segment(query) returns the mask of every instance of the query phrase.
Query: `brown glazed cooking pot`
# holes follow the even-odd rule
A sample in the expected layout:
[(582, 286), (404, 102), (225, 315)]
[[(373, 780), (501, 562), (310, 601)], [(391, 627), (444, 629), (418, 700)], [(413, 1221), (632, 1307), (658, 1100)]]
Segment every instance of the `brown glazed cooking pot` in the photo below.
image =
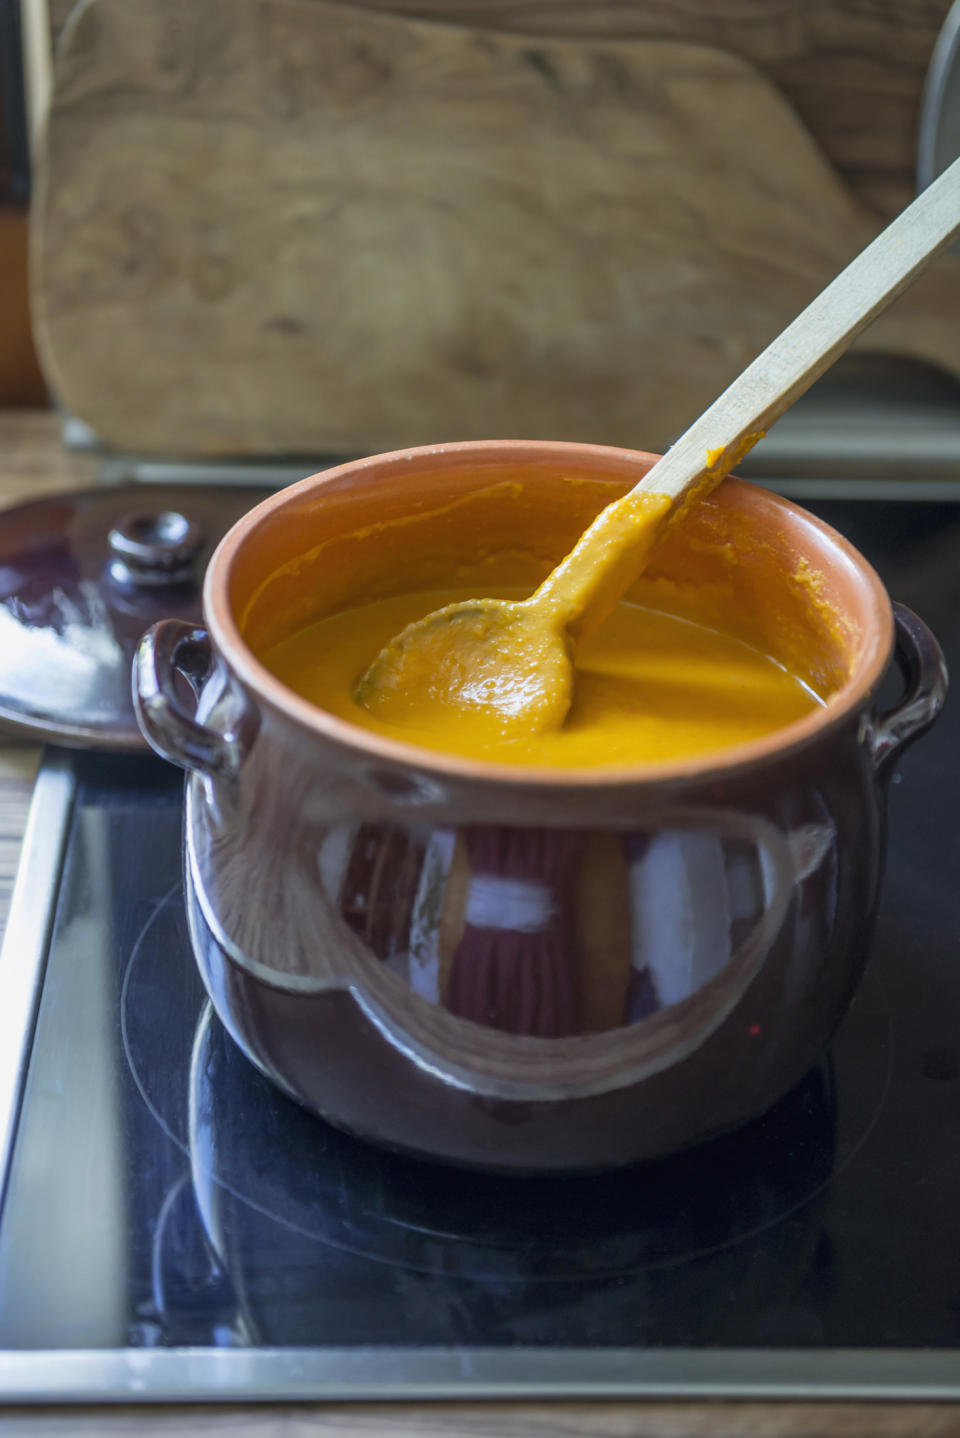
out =
[[(230, 530), (211, 559), (204, 590), (205, 630), (165, 620), (143, 639), (134, 674), (139, 721), (153, 748), (189, 771), (185, 812), (186, 894), (193, 945), (206, 987), (224, 1024), (253, 1062), (278, 1085), (335, 1124), (403, 1151), (502, 1170), (559, 1170), (616, 1165), (673, 1151), (758, 1115), (795, 1085), (821, 1054), (853, 994), (866, 958), (883, 864), (886, 784), (898, 754), (934, 720), (947, 690), (938, 644), (917, 617), (891, 604), (875, 572), (843, 538), (802, 509), (755, 486), (730, 479), (665, 539), (631, 598), (739, 632), (834, 692), (826, 705), (787, 727), (717, 756), (664, 765), (558, 770), (510, 767), (433, 753), (371, 733), (322, 712), (280, 684), (256, 657), (278, 638), (332, 608), (382, 593), (449, 582), (452, 569), (476, 582), (536, 584), (605, 502), (635, 483), (655, 461), (650, 454), (583, 445), (508, 441), (448, 445), (365, 458), (303, 481), (259, 504)], [(879, 713), (874, 694), (894, 655), (906, 690), (894, 709)]]

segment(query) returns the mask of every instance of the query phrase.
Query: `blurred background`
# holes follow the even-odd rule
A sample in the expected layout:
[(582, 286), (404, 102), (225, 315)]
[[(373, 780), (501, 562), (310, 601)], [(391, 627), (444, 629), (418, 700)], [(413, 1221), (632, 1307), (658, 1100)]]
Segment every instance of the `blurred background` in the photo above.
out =
[[(662, 450), (798, 310), (960, 149), (959, 19), (947, 0), (740, 0), (720, 6), (713, 0), (353, 0), (0, 0), (0, 406), (55, 408), (61, 443), (95, 457), (101, 477), (286, 480), (344, 456), (420, 443), (493, 436), (570, 438)], [(950, 254), (903, 298), (745, 463), (743, 472), (803, 496), (855, 493), (951, 496), (960, 470), (960, 258)]]

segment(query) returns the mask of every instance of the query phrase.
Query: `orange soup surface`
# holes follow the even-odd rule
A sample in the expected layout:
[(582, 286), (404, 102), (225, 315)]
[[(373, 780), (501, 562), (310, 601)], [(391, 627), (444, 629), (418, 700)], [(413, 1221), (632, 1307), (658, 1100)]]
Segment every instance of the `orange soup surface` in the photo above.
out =
[[(564, 727), (551, 732), (499, 740), (471, 726), (468, 714), (454, 722), (425, 706), (418, 712), (416, 706), (402, 725), (377, 719), (354, 700), (354, 686), (378, 651), (406, 625), (446, 605), (476, 596), (476, 584), (468, 587), (412, 592), (376, 599), (316, 620), (271, 646), (259, 657), (281, 682), (320, 708), (365, 729), (437, 751), (508, 764), (568, 767), (666, 763), (719, 752), (791, 724), (821, 704), (822, 699), (778, 662), (735, 636), (665, 613), (624, 601), (577, 648), (574, 701)], [(487, 589), (492, 597), (522, 599), (530, 591)]]

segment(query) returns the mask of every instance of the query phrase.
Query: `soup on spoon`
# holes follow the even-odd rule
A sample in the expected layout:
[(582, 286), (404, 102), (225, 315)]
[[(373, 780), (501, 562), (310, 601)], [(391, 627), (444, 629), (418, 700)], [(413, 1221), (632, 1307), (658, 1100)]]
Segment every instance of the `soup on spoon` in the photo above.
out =
[(606, 508), (571, 552), (529, 599), (467, 598), (447, 604), (410, 623), (387, 642), (355, 688), (359, 706), (391, 722), (430, 728), (430, 711), (444, 724), (452, 713), (478, 737), (507, 740), (557, 729), (565, 722), (573, 699), (573, 647), (601, 622), (639, 571), (672, 504), (666, 496), (633, 492)]

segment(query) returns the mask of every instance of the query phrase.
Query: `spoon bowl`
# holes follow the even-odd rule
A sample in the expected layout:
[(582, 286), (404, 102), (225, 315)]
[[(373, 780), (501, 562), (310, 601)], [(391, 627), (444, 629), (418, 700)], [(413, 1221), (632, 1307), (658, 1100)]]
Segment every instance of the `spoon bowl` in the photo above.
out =
[(507, 739), (516, 733), (534, 734), (562, 726), (573, 698), (573, 661), (568, 637), (555, 612), (531, 599), (523, 601), (479, 599), (449, 605), (406, 627), (385, 646), (358, 684), (355, 698), (372, 713), (401, 724), (452, 713), (486, 740)]

